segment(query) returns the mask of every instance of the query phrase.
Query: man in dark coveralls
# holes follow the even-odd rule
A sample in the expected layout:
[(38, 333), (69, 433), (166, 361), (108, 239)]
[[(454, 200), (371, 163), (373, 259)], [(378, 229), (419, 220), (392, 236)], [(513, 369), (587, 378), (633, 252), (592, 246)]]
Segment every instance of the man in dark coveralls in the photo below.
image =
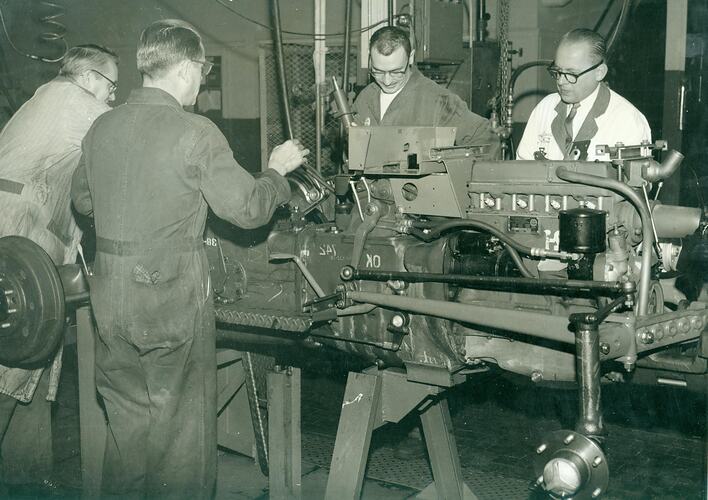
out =
[(78, 212), (94, 215), (97, 240), (96, 270), (91, 282), (91, 299), (98, 327), (96, 354), (96, 386), (105, 403), (108, 419), (108, 434), (102, 487), (106, 493), (132, 496), (202, 498), (213, 496), (216, 474), (216, 386), (215, 323), (207, 261), (202, 241), (208, 205), (217, 216), (244, 228), (255, 228), (268, 222), (277, 206), (289, 201), (290, 189), (284, 175), (298, 167), (308, 152), (293, 140), (274, 148), (263, 175), (256, 180), (236, 162), (224, 136), (209, 119), (184, 111), (183, 106), (194, 104), (202, 79), (210, 69), (200, 35), (190, 24), (177, 20), (160, 20), (147, 27), (141, 35), (137, 53), (137, 66), (143, 77), (143, 87), (132, 91), (126, 103), (98, 118), (83, 142), (83, 156), (72, 180), (72, 199)]
[(362, 90), (356, 98), (352, 107), (355, 123), (364, 126), (438, 126), (457, 127), (456, 145), (490, 145), (490, 151), (493, 155), (498, 149), (498, 137), (493, 133), (488, 120), (471, 112), (461, 98), (444, 87), (423, 76), (414, 64), (415, 51), (412, 46), (407, 32), (399, 27), (388, 26), (375, 31), (370, 40), (370, 50), (369, 69), (374, 81)]

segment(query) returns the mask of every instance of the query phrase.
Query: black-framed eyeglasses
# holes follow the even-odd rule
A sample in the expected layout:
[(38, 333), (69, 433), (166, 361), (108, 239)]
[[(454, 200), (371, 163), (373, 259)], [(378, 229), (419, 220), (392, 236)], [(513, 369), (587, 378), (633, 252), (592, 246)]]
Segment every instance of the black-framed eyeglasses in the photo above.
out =
[(197, 63), (201, 65), (201, 74), (202, 78), (206, 77), (211, 71), (211, 68), (212, 70), (214, 64), (210, 61), (206, 60), (190, 60), (193, 62)]
[(117, 89), (118, 87), (117, 83), (109, 78), (105, 75), (99, 71), (94, 69), (91, 69), (91, 71), (95, 72), (103, 78), (110, 83), (109, 92), (109, 94), (113, 94)]
[(571, 84), (575, 84), (578, 80), (579, 77), (597, 68), (605, 62), (602, 60), (594, 65), (579, 73), (564, 72), (554, 65), (555, 62), (551, 63), (547, 68), (548, 73), (554, 80), (558, 81), (561, 77), (565, 77), (566, 81)]
[(402, 79), (408, 70), (408, 64), (406, 67), (402, 69), (389, 71), (383, 71), (374, 69), (370, 67), (369, 73), (370, 73), (372, 77), (377, 78), (382, 78), (387, 74), (394, 80)]

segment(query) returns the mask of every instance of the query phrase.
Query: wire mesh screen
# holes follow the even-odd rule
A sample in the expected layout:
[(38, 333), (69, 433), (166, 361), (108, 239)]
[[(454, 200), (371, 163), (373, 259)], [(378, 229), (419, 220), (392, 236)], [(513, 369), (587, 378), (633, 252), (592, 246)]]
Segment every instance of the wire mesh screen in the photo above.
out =
[[(313, 161), (316, 147), (315, 75), (313, 61), (313, 45), (286, 43), (283, 48), (285, 70), (290, 92), (290, 111), (293, 134), (310, 150)], [(261, 47), (260, 61), (261, 87), (261, 144), (264, 166), (271, 149), (287, 139), (287, 130), (281, 97), (275, 50), (271, 44)], [(322, 133), (321, 170), (324, 175), (337, 173), (341, 152), (338, 139), (339, 129), (339, 120), (332, 117), (326, 103)], [(330, 46), (326, 55), (325, 67), (327, 79), (335, 75), (341, 80), (344, 61), (344, 51), (342, 46)], [(350, 81), (355, 81), (357, 65), (357, 48), (352, 46), (350, 52), (349, 71)], [(329, 96), (324, 96), (322, 101), (329, 102)], [(329, 90), (322, 90), (323, 95)]]

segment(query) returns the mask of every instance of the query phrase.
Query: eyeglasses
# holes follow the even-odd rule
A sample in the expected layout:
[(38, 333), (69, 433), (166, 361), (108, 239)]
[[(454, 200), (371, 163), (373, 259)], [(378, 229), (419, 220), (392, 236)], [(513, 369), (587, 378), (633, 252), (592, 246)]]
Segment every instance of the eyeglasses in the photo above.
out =
[(117, 89), (118, 87), (117, 83), (109, 78), (99, 71), (94, 69), (89, 70), (95, 73), (96, 73), (110, 83), (109, 92), (109, 94), (113, 94)]
[(400, 79), (404, 77), (408, 70), (408, 65), (403, 69), (388, 71), (383, 71), (372, 69), (368, 72), (372, 75), (371, 76), (378, 79), (383, 77), (387, 74), (394, 80)]
[(567, 72), (562, 71), (552, 63), (547, 67), (547, 71), (554, 80), (558, 81), (561, 77), (565, 77), (566, 81), (571, 84), (575, 84), (578, 80), (579, 77), (597, 68), (605, 62), (602, 60), (594, 65), (579, 73), (575, 73)]
[(206, 77), (210, 72), (213, 67), (213, 63), (207, 60), (191, 60), (191, 61), (201, 65), (201, 74), (202, 78)]

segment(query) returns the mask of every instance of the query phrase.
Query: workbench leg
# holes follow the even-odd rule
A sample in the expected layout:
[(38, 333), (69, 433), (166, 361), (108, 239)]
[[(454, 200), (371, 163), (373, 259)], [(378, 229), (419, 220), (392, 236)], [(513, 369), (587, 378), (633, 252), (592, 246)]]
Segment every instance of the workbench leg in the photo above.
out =
[(431, 465), (434, 482), (424, 489), (417, 498), (422, 499), (467, 500), (476, 500), (477, 498), (469, 489), (463, 480), (460, 462), (447, 401), (443, 399), (438, 399), (420, 414), (427, 449)]
[(300, 405), (301, 383), (301, 369), (290, 367), (281, 371), (277, 366), (275, 371), (268, 373), (267, 385), (268, 389), (268, 426), (269, 496), (270, 500), (301, 499), (301, 410)]
[(81, 447), (82, 495), (85, 498), (97, 498), (100, 494), (102, 471), (107, 430), (105, 416), (103, 409), (99, 403), (95, 382), (95, 332), (92, 314), (90, 306), (82, 306), (76, 310), (79, 398), (80, 435)]
[(381, 396), (381, 376), (350, 372), (348, 378), (343, 401), (335, 444), (325, 495), (325, 500), (356, 500), (360, 498), (372, 433), (379, 411), (379, 400)]

